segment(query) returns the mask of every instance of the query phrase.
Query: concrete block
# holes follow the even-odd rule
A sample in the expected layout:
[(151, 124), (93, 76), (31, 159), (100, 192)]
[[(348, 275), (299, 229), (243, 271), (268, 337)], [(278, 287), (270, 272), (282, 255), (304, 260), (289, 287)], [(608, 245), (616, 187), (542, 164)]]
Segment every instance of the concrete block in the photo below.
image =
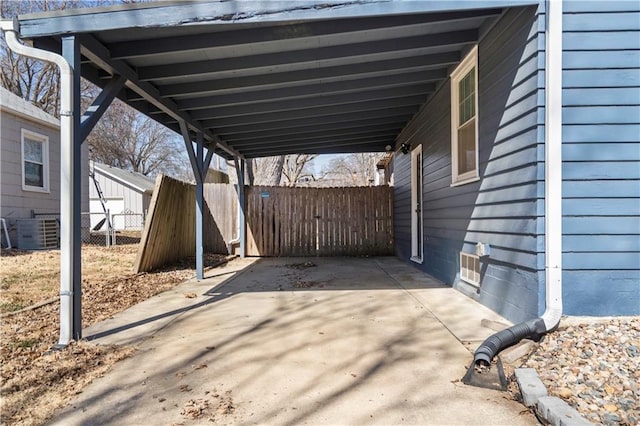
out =
[(546, 396), (538, 399), (536, 410), (541, 417), (547, 421), (550, 425), (557, 426), (583, 426), (594, 425), (585, 419), (574, 409), (561, 399), (556, 397)]
[(514, 364), (517, 360), (529, 354), (534, 348), (536, 344), (534, 341), (528, 339), (524, 339), (515, 345), (502, 351), (500, 354), (501, 359), (505, 362), (510, 364)]
[(531, 368), (516, 368), (514, 373), (522, 395), (524, 404), (528, 407), (534, 406), (537, 402), (539, 398), (548, 396), (546, 388), (540, 379), (535, 369)]

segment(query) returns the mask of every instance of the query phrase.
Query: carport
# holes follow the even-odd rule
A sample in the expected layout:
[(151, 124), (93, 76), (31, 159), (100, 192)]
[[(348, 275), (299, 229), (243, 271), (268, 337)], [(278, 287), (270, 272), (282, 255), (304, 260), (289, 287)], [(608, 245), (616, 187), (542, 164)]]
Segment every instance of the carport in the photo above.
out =
[[(396, 136), (459, 62), (464, 53), (479, 40), (507, 8), (537, 2), (512, 0), (508, 1), (447, 1), (421, 2), (369, 1), (230, 2), (158, 3), (65, 11), (22, 16), (15, 22), (2, 22), (10, 46), (15, 33), (21, 39), (32, 40), (35, 48), (11, 46), (20, 53), (58, 62), (62, 69), (62, 117), (63, 135), (61, 223), (61, 346), (81, 337), (80, 214), (80, 146), (109, 104), (116, 97), (182, 135), (197, 181), (196, 252), (198, 277), (202, 277), (202, 186), (213, 152), (236, 161), (240, 188), (245, 184), (245, 160), (256, 157), (296, 153), (340, 153), (396, 151)], [(80, 75), (103, 89), (84, 115), (80, 110)], [(244, 236), (241, 231), (241, 253), (244, 248)]]

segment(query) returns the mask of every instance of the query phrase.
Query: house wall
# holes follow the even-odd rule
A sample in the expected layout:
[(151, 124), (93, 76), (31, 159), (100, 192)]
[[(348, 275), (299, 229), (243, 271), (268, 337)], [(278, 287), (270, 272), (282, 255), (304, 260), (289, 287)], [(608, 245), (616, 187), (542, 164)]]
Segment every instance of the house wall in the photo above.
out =
[[(31, 218), (33, 212), (37, 214), (50, 214), (56, 216), (60, 214), (60, 147), (59, 128), (49, 123), (45, 123), (30, 119), (18, 114), (13, 114), (11, 110), (3, 109), (0, 116), (0, 216), (6, 220), (12, 242), (15, 244), (17, 240), (16, 229), (16, 220)], [(22, 128), (47, 136), (49, 140), (49, 193), (22, 190), (22, 169), (21, 132)], [(82, 155), (82, 181), (86, 182), (88, 175), (87, 161), (88, 155), (87, 149), (83, 146)], [(88, 209), (87, 185), (83, 185), (82, 192), (82, 207)]]
[[(415, 266), (470, 295), (515, 323), (539, 315), (540, 288), (539, 277), (544, 267), (543, 260), (542, 219), (544, 213), (543, 198), (543, 146), (542, 107), (544, 101), (542, 91), (544, 77), (542, 71), (544, 42), (537, 7), (510, 9), (490, 28), (484, 28), (478, 51), (478, 87), (479, 165), (480, 181), (452, 188), (451, 163), (450, 84), (446, 81), (401, 133), (398, 143), (407, 142), (414, 148), (421, 143), (423, 151), (423, 206), (424, 262)], [(397, 256), (408, 260), (411, 255), (411, 155), (394, 154), (395, 190), (395, 237)], [(482, 276), (479, 290), (459, 280), (459, 252), (475, 253), (476, 242), (491, 244), (491, 255), (482, 261)]]
[(564, 3), (563, 66), (563, 293), (565, 313), (571, 315), (640, 315), (640, 88), (640, 4), (635, 1), (595, 2), (569, 1)]

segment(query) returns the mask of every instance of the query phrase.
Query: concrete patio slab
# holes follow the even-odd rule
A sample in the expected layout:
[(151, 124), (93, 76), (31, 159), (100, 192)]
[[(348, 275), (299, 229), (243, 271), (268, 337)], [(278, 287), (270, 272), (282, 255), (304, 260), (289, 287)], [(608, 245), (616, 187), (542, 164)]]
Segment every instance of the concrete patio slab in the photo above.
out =
[[(538, 424), (520, 403), (506, 399), (504, 393), (469, 387), (459, 382), (472, 358), (462, 339), (479, 339), (473, 332), (492, 334), (473, 325), (470, 329), (458, 322), (468, 323), (485, 314), (471, 312), (481, 306), (467, 298), (467, 306), (453, 294), (458, 292), (442, 285), (393, 258), (282, 258), (278, 259), (238, 260), (210, 271), (203, 282), (187, 282), (84, 332), (100, 344), (122, 343), (135, 344), (139, 349), (135, 355), (117, 364), (107, 375), (88, 386), (78, 398), (56, 416), (52, 424), (68, 425), (109, 424), (145, 425), (150, 424), (208, 424), (211, 418), (215, 424), (510, 424)], [(439, 304), (457, 303), (448, 309)], [(457, 314), (456, 309), (464, 309), (464, 315)], [(196, 298), (184, 297), (196, 292)], [(451, 334), (457, 329), (461, 337)]]

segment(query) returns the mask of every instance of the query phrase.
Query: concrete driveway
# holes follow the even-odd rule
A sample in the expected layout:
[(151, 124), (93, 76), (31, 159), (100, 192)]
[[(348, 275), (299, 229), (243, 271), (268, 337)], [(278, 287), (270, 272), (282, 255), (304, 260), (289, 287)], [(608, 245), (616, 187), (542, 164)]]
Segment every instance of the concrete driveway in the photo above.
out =
[(108, 374), (93, 383), (53, 420), (52, 424), (83, 425), (256, 424), (283, 425), (306, 424), (439, 424), (538, 424), (520, 403), (508, 400), (505, 393), (464, 386), (460, 381), (473, 357), (469, 349), (494, 332), (479, 325), (482, 319), (505, 321), (489, 310), (394, 258), (284, 258), (276, 259), (237, 259), (225, 266), (208, 271), (203, 282), (189, 281), (86, 330), (84, 335), (99, 344), (134, 344), (140, 348), (134, 356), (117, 364)]

